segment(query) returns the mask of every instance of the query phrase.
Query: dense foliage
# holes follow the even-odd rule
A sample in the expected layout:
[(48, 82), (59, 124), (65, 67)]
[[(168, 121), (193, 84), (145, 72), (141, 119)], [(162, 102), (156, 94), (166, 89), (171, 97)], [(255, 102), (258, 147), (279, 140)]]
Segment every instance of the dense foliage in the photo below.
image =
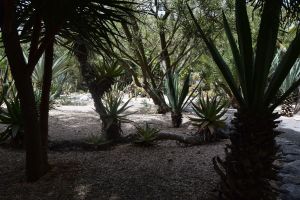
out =
[[(131, 122), (127, 117), (131, 98), (125, 100), (122, 91), (135, 94), (140, 93), (150, 98), (156, 106), (159, 114), (171, 113), (173, 127), (180, 127), (187, 107), (192, 106), (196, 116), (189, 119), (199, 128), (198, 134), (208, 141), (214, 140), (216, 128), (226, 126), (224, 118), (227, 100), (236, 111), (232, 124), (233, 132), (230, 136), (231, 143), (226, 147), (226, 156), (224, 161), (217, 157), (213, 161), (217, 172), (221, 175), (220, 196), (224, 199), (276, 199), (277, 192), (269, 181), (277, 178), (277, 169), (273, 162), (277, 159), (278, 147), (275, 141), (279, 116), (273, 111), (281, 104), (283, 112), (290, 116), (294, 113), (292, 109), (298, 99), (300, 79), (299, 56), (300, 52), (299, 9), (300, 1), (296, 0), (190, 0), (187, 7), (185, 0), (134, 0), (130, 1), (110, 0), (0, 0), (0, 28), (1, 32), (0, 57), (0, 123), (5, 125), (4, 130), (0, 135), (0, 142), (10, 139), (14, 143), (25, 147), (27, 181), (36, 181), (50, 169), (47, 156), (48, 142), (48, 120), (51, 100), (78, 90), (91, 93), (95, 108), (101, 120), (103, 137), (96, 137), (96, 143), (107, 141), (125, 141), (122, 137), (122, 123)], [(159, 130), (146, 123), (145, 128), (137, 124), (136, 144), (151, 145), (158, 139)], [(164, 138), (187, 142), (187, 137), (192, 144), (200, 144), (192, 138), (173, 134), (161, 134)], [(198, 103), (191, 103), (198, 92), (204, 92), (208, 95), (200, 97)]]

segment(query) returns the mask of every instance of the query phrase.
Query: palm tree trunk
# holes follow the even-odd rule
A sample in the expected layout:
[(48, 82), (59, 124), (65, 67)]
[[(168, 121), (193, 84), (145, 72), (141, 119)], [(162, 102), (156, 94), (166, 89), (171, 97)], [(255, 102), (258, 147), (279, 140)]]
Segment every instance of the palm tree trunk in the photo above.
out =
[(238, 111), (235, 115), (235, 119), (233, 120), (234, 132), (230, 137), (231, 143), (225, 150), (226, 154), (225, 162), (217, 157), (213, 159), (216, 171), (220, 174), (222, 181), (220, 187), (221, 192), (222, 190), (221, 199), (232, 199), (251, 200), (255, 199), (268, 200), (275, 200), (277, 195), (277, 194), (272, 185), (277, 178), (277, 174), (278, 168), (274, 165), (274, 161), (278, 158), (278, 146), (275, 141), (275, 137), (280, 133), (275, 130), (279, 122), (275, 120), (279, 117), (278, 114), (266, 113), (255, 114), (247, 112)]
[(118, 124), (114, 129), (114, 124), (110, 125), (110, 127), (107, 126), (106, 119), (102, 114), (105, 109), (102, 100), (104, 93), (108, 91), (111, 87), (113, 85), (114, 81), (115, 80), (107, 78), (100, 80), (98, 80), (95, 76), (92, 67), (88, 61), (88, 50), (85, 44), (80, 41), (76, 41), (74, 47), (74, 49), (75, 55), (80, 64), (80, 67), (83, 78), (87, 84), (89, 90), (92, 96), (94, 103), (95, 108), (97, 113), (98, 113), (102, 122), (102, 125), (105, 137), (109, 140), (117, 140), (120, 136), (120, 131), (115, 131), (118, 130)]
[(172, 111), (171, 114), (172, 123), (174, 128), (179, 128), (181, 126), (182, 122), (182, 115), (181, 113), (177, 113)]

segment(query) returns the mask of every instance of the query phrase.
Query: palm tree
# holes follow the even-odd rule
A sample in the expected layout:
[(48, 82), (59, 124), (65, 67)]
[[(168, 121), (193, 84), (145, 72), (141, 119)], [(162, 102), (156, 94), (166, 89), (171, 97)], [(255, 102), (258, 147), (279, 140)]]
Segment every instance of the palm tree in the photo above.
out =
[(231, 31), (225, 15), (223, 16), (225, 29), (231, 48), (236, 67), (239, 76), (240, 88), (236, 85), (231, 71), (213, 43), (205, 34), (190, 9), (191, 16), (196, 25), (199, 36), (203, 39), (215, 62), (222, 73), (238, 102), (239, 107), (232, 122), (234, 127), (234, 132), (230, 137), (231, 144), (227, 145), (225, 160), (223, 161), (218, 157), (213, 159), (216, 170), (221, 177), (220, 192), (221, 199), (240, 199), (244, 200), (263, 199), (276, 199), (277, 194), (273, 186), (273, 182), (277, 177), (277, 168), (273, 163), (277, 159), (278, 147), (275, 141), (275, 137), (279, 134), (275, 129), (279, 122), (275, 120), (280, 116), (272, 111), (300, 84), (300, 78), (283, 94), (277, 100), (273, 101), (281, 85), (297, 59), (300, 52), (300, 33), (297, 34), (295, 38), (291, 43), (286, 53), (282, 58), (280, 63), (269, 83), (268, 76), (275, 53), (281, 12), (283, 5), (283, 0), (269, 0), (253, 1), (263, 3), (263, 7), (261, 7), (261, 19), (258, 36), (256, 40), (256, 48), (253, 49), (251, 29), (247, 12), (247, 0), (236, 0), (235, 4), (236, 26), (238, 43), (236, 43), (234, 36)]
[[(10, 67), (15, 83), (20, 101), (23, 120), (24, 122), (26, 150), (26, 173), (28, 181), (35, 181), (49, 170), (47, 154), (48, 122), (49, 100), (54, 52), (53, 45), (57, 42), (57, 36), (73, 40), (79, 37), (95, 49), (99, 50), (109, 37), (109, 35), (116, 34), (114, 22), (124, 21), (123, 17), (127, 16), (130, 11), (125, 5), (126, 1), (94, 0), (83, 1), (79, 0), (74, 1), (66, 0), (0, 0), (0, 24), (2, 40)], [(42, 91), (40, 107), (36, 106), (31, 76), (38, 61), (44, 52), (45, 58)], [(26, 42), (30, 43), (28, 63), (24, 56), (24, 50), (20, 44)]]

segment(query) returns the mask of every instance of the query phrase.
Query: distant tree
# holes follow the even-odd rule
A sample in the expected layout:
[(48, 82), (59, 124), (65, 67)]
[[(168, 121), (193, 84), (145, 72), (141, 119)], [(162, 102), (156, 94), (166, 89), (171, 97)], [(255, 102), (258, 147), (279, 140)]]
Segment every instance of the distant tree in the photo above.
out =
[(116, 37), (115, 51), (111, 52), (131, 74), (135, 83), (138, 87), (142, 87), (158, 107), (157, 113), (165, 113), (170, 110), (165, 100), (164, 95), (163, 83), (166, 73), (171, 73), (180, 68), (189, 68), (196, 59), (196, 56), (192, 52), (197, 43), (190, 31), (187, 30), (184, 25), (185, 20), (183, 6), (183, 1), (180, 0), (176, 1), (143, 1), (140, 7), (140, 13), (136, 13), (135, 16), (128, 18), (128, 23), (122, 23), (122, 37)]

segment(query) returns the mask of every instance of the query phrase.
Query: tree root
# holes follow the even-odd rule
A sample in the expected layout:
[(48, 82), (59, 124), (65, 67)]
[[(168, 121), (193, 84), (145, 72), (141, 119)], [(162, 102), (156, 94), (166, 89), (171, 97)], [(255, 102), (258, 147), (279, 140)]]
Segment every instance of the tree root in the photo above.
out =
[[(109, 141), (98, 144), (89, 143), (85, 141), (78, 141), (74, 140), (68, 141), (50, 141), (49, 144), (49, 149), (52, 151), (96, 151), (111, 150), (115, 145), (122, 144), (127, 144), (132, 143), (136, 140), (136, 136), (134, 135), (130, 135), (122, 137), (115, 141)], [(156, 141), (165, 140), (172, 140), (176, 141), (185, 145), (191, 146), (200, 145), (208, 143), (204, 141), (202, 136), (200, 135), (192, 135), (182, 134), (168, 133), (160, 132), (157, 136)]]

